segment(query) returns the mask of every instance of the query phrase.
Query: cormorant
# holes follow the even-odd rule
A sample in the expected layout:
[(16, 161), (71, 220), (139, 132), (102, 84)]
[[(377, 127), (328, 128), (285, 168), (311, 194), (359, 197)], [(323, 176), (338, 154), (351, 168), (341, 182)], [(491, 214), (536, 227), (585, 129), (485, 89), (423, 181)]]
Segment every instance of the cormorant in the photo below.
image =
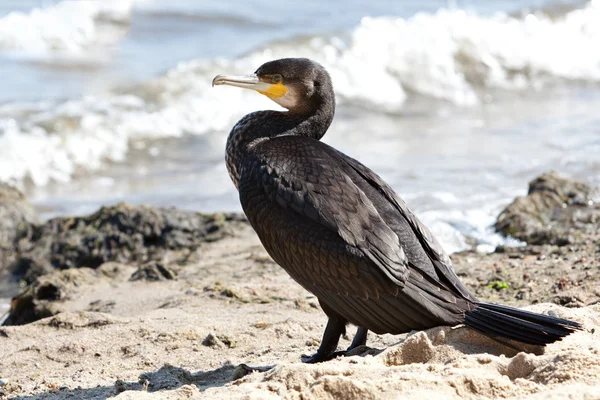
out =
[(320, 64), (305, 58), (287, 58), (268, 62), (259, 67), (254, 74), (246, 76), (217, 75), (212, 85), (227, 85), (256, 90), (289, 111), (258, 111), (244, 116), (232, 129), (226, 144), (226, 163), (229, 174), (238, 191), (243, 210), (268, 253), (296, 282), (315, 295), (329, 319), (318, 352), (302, 361), (311, 363), (325, 361), (335, 356), (339, 339), (349, 322), (359, 327), (349, 349), (366, 344), (367, 332), (399, 334), (444, 325), (464, 324), (492, 337), (501, 337), (535, 345), (552, 343), (580, 328), (578, 323), (509, 307), (479, 302), (458, 279), (449, 258), (433, 235), (386, 182), (360, 162), (319, 141), (326, 132), (334, 117), (335, 99), (330, 76)]

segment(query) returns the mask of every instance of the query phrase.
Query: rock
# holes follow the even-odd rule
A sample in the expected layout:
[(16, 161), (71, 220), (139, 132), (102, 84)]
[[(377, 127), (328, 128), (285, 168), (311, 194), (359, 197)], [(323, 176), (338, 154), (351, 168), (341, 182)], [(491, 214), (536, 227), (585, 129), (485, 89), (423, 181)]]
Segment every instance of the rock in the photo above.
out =
[(32, 283), (27, 286), (22, 293), (12, 299), (10, 313), (2, 325), (20, 325), (36, 321), (40, 319), (52, 316), (64, 311), (60, 300), (65, 298), (75, 292), (77, 288), (85, 283), (91, 283), (97, 281), (98, 272), (87, 268), (60, 271), (55, 271), (52, 273), (41, 276)]
[(202, 342), (204, 346), (222, 349), (225, 348), (234, 348), (238, 346), (237, 342), (227, 335), (223, 334), (217, 334), (209, 333)]
[(25, 248), (13, 271), (30, 284), (38, 277), (56, 269), (65, 269), (85, 267), (96, 268), (108, 261), (141, 265), (150, 261), (161, 261), (168, 252), (182, 250), (192, 251), (204, 242), (217, 240), (231, 233), (233, 228), (229, 222), (245, 223), (245, 218), (239, 214), (225, 214), (219, 213), (210, 215), (171, 208), (155, 208), (148, 206), (132, 206), (125, 203), (120, 203), (114, 206), (102, 208), (94, 214), (81, 217), (62, 217), (53, 219), (38, 227), (26, 243), (21, 246)]
[(551, 244), (560, 246), (580, 242), (583, 238), (584, 234), (596, 232), (600, 229), (600, 205), (594, 202), (594, 189), (584, 183), (564, 178), (552, 171), (542, 175), (530, 182), (528, 195), (516, 198), (510, 205), (501, 212), (495, 224), (495, 230), (501, 234), (508, 235), (533, 245)]
[(19, 257), (19, 241), (30, 238), (34, 230), (35, 225), (39, 223), (39, 218), (22, 193), (14, 187), (4, 183), (0, 183), (0, 281), (10, 272), (10, 268)]
[[(112, 262), (108, 262), (96, 269), (84, 268), (61, 270), (54, 270), (47, 274), (38, 277), (31, 283), (25, 287), (23, 291), (12, 299), (10, 311), (3, 325), (22, 325), (66, 311), (63, 300), (75, 297), (86, 287), (104, 282), (123, 282), (129, 279), (135, 267), (125, 265)], [(116, 303), (109, 299), (95, 301), (89, 304), (88, 311), (101, 312), (110, 312)]]
[(150, 281), (171, 280), (175, 278), (177, 274), (177, 272), (162, 263), (158, 262), (152, 262), (145, 265), (139, 267), (132, 275), (129, 280), (132, 281), (140, 281), (138, 280)]

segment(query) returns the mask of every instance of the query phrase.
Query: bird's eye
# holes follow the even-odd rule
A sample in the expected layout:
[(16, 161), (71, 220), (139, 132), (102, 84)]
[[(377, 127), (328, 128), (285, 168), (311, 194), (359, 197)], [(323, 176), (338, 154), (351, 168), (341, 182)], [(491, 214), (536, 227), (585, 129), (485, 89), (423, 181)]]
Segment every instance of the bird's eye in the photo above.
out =
[(279, 83), (283, 81), (282, 75), (278, 74), (274, 74), (272, 77), (273, 84), (274, 83)]

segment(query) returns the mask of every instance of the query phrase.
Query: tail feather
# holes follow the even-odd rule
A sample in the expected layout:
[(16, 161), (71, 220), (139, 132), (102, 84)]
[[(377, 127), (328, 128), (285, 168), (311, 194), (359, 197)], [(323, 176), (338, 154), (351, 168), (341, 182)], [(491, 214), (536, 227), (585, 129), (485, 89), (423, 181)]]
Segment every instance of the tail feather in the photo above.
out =
[(495, 322), (491, 322), (490, 320), (486, 320), (484, 317), (480, 317), (478, 312), (474, 312), (469, 315), (466, 320), (466, 324), (471, 327), (483, 333), (494, 336), (505, 337), (525, 343), (529, 343), (530, 339), (528, 335), (522, 333), (517, 330), (507, 333), (506, 328), (500, 326)]
[(502, 337), (533, 345), (544, 345), (555, 342), (576, 331), (581, 329), (581, 324), (563, 319), (535, 313), (505, 306), (485, 303), (478, 303), (475, 309), (466, 313), (465, 318), (465, 324), (485, 334)]

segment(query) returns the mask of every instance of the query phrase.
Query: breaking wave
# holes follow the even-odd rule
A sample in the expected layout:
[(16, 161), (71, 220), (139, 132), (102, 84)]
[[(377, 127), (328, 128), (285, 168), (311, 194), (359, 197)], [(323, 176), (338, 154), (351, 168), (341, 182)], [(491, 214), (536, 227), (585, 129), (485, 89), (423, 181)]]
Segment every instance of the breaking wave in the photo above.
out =
[[(358, 27), (344, 35), (301, 38), (274, 43), (234, 60), (198, 60), (182, 63), (149, 82), (103, 97), (86, 97), (59, 102), (0, 105), (0, 180), (29, 181), (41, 186), (52, 180), (67, 181), (80, 169), (95, 170), (106, 161), (122, 161), (126, 156), (130, 141), (228, 130), (243, 114), (259, 108), (278, 108), (275, 104), (254, 93), (227, 87), (211, 90), (210, 82), (217, 73), (249, 73), (269, 59), (298, 56), (315, 59), (327, 67), (331, 74), (340, 103), (356, 103), (363, 107), (392, 112), (400, 110), (408, 95), (417, 94), (468, 107), (486, 100), (490, 89), (513, 90), (537, 89), (555, 80), (600, 82), (600, 0), (595, 0), (582, 8), (570, 11), (557, 18), (534, 12), (518, 19), (502, 13), (487, 18), (461, 10), (441, 10), (433, 14), (418, 14), (408, 19), (387, 17), (363, 19)], [(104, 19), (121, 22), (129, 18), (131, 3), (119, 2), (120, 7), (104, 8), (105, 2), (77, 2), (76, 10), (68, 10), (81, 17), (77, 26), (71, 27), (60, 23), (66, 9), (65, 2), (26, 14), (12, 14), (0, 19), (0, 48), (18, 49), (34, 54), (53, 51), (78, 53), (99, 39), (95, 34), (98, 22)], [(50, 20), (57, 30), (44, 31)]]
[(128, 23), (131, 14), (132, 0), (104, 0), (102, 1), (65, 1), (43, 8), (35, 8), (28, 13), (18, 12), (12, 12), (0, 19), (0, 51), (7, 51), (16, 56), (37, 59), (52, 59), (56, 57), (80, 57), (88, 53), (96, 46), (107, 46), (118, 42), (124, 33), (122, 25)]

